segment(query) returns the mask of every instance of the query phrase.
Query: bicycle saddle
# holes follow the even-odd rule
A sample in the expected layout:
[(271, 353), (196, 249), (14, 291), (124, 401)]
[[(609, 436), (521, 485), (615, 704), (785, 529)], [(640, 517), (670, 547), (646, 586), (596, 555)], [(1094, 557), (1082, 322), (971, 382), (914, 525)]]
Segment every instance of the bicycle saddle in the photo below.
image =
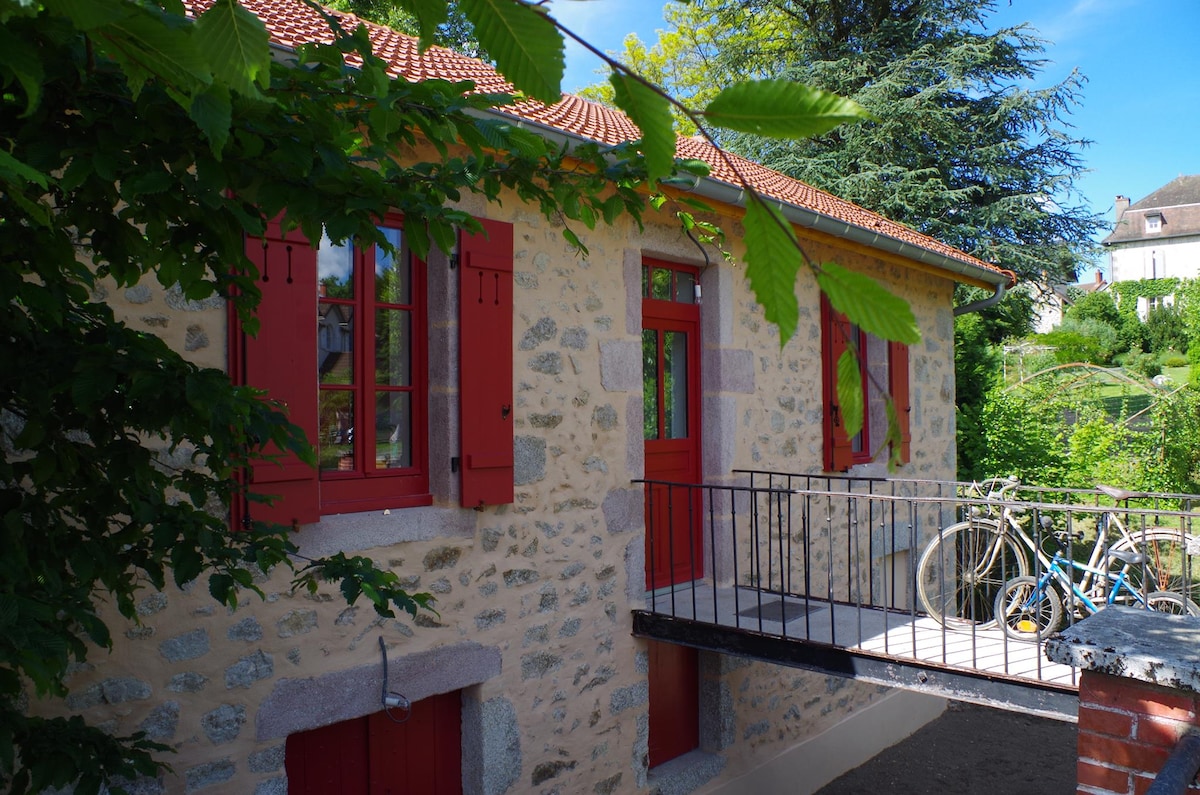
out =
[(1130, 565), (1140, 565), (1147, 562), (1149, 558), (1146, 554), (1132, 550), (1128, 550), (1109, 548), (1108, 555)]
[(1149, 496), (1146, 492), (1136, 492), (1105, 485), (1101, 484), (1097, 484), (1096, 488), (1105, 494), (1118, 501), (1123, 501), (1135, 498), (1141, 498)]

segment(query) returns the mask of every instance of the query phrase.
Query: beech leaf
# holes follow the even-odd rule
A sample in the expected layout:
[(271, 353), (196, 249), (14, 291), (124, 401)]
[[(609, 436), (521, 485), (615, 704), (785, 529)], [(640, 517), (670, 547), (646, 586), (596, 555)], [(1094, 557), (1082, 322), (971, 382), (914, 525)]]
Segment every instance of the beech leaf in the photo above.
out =
[(519, 0), (461, 0), (459, 7), (472, 24), (480, 45), (492, 56), (499, 71), (519, 90), (548, 104), (554, 104), (561, 100), (561, 84), (565, 66), (563, 37), (548, 16), (537, 8)]
[(890, 292), (869, 277), (849, 270), (833, 262), (822, 263), (817, 276), (818, 284), (834, 308), (866, 331), (879, 337), (912, 345), (920, 341), (921, 337), (914, 314), (906, 301)]
[(707, 121), (716, 126), (747, 133), (797, 139), (820, 135), (843, 123), (870, 118), (868, 112), (857, 103), (832, 93), (786, 80), (776, 79), (740, 82), (723, 89), (707, 106), (703, 114)]
[(781, 348), (794, 334), (798, 325), (799, 308), (795, 293), (796, 276), (803, 262), (792, 227), (779, 210), (766, 204), (756, 196), (749, 196), (744, 219), (746, 254), (746, 276), (758, 302), (763, 306), (765, 318), (779, 328)]

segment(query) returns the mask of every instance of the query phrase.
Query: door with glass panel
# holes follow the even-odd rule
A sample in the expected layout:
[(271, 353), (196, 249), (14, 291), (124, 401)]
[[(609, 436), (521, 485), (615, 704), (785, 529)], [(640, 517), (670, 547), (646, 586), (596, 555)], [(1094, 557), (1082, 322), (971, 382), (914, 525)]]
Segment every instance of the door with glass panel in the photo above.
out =
[[(654, 260), (644, 260), (642, 272), (642, 338), (645, 470), (646, 480), (695, 485), (701, 482), (700, 439), (699, 306), (697, 302), (697, 270)], [(649, 487), (646, 506), (647, 536), (646, 561), (647, 587), (654, 589), (695, 579), (704, 573), (700, 534), (699, 491), (659, 484)]]

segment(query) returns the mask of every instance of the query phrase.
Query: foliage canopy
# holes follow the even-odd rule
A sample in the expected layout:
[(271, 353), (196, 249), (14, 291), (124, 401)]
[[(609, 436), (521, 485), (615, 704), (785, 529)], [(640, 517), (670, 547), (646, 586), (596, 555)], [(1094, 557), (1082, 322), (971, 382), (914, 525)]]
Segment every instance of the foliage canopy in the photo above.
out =
[[(282, 565), (297, 570), (298, 586), (333, 580), (350, 602), (365, 594), (383, 616), (429, 604), (365, 558), (302, 559), (282, 528), (259, 524), (231, 534), (226, 509), (241, 494), (235, 475), (273, 445), (312, 461), (313, 453), (297, 427), (252, 389), (232, 386), (224, 373), (195, 366), (154, 336), (122, 325), (102, 297), (151, 277), (183, 301), (229, 301), (253, 331), (257, 273), (243, 242), (277, 216), (310, 238), (359, 239), (388, 247), (374, 223), (386, 210), (403, 213), (415, 255), (453, 245), (455, 228), (479, 229), (454, 203), (470, 193), (495, 201), (505, 190), (564, 224), (564, 237), (583, 251), (579, 230), (626, 213), (638, 221), (657, 180), (681, 169), (703, 174), (702, 164), (675, 163), (669, 98), (613, 63), (625, 109), (643, 131), (643, 141), (611, 148), (583, 143), (567, 153), (485, 111), (517, 98), (471, 94), (471, 83), (391, 81), (363, 31), (335, 28), (334, 43), (304, 45), (287, 58), (273, 58), (263, 22), (233, 0), (217, 0), (192, 24), (178, 0), (143, 3), (0, 0), (0, 284), (9, 309), (0, 320), (11, 358), (0, 379), (0, 541), (7, 551), (0, 564), (0, 777), (15, 793), (72, 785), (83, 794), (158, 771), (157, 746), (143, 736), (113, 737), (79, 719), (36, 718), (21, 708), (27, 683), (39, 695), (63, 695), (69, 665), (86, 660), (90, 644), (112, 644), (101, 605), (105, 600), (134, 622), (138, 589), (205, 579), (214, 599), (230, 605), (255, 586), (254, 574)], [(912, 313), (858, 276), (805, 261), (779, 211), (749, 191), (747, 249), (755, 292), (787, 339), (796, 322), (794, 274), (807, 263), (840, 310), (896, 339), (916, 340)], [(444, 0), (396, 0), (428, 44), (451, 21), (460, 20), (521, 93), (553, 102), (560, 96), (563, 34), (541, 7), (518, 0), (460, 0), (453, 20)], [(716, 97), (704, 120), (792, 136), (824, 132), (861, 111), (818, 91), (771, 80)], [(437, 151), (428, 161), (399, 162), (392, 154), (421, 140)], [(800, 116), (773, 101), (783, 94), (808, 103)]]

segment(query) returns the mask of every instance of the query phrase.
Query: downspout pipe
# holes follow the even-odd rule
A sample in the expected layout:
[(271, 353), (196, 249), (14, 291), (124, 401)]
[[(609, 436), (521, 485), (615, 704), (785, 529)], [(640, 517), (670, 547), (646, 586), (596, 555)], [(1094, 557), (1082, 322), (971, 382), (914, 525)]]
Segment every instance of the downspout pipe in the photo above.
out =
[(989, 297), (954, 308), (953, 313), (955, 317), (983, 310), (999, 303), (1003, 298), (1007, 291), (1007, 283), (1002, 283), (996, 287), (995, 292)]

